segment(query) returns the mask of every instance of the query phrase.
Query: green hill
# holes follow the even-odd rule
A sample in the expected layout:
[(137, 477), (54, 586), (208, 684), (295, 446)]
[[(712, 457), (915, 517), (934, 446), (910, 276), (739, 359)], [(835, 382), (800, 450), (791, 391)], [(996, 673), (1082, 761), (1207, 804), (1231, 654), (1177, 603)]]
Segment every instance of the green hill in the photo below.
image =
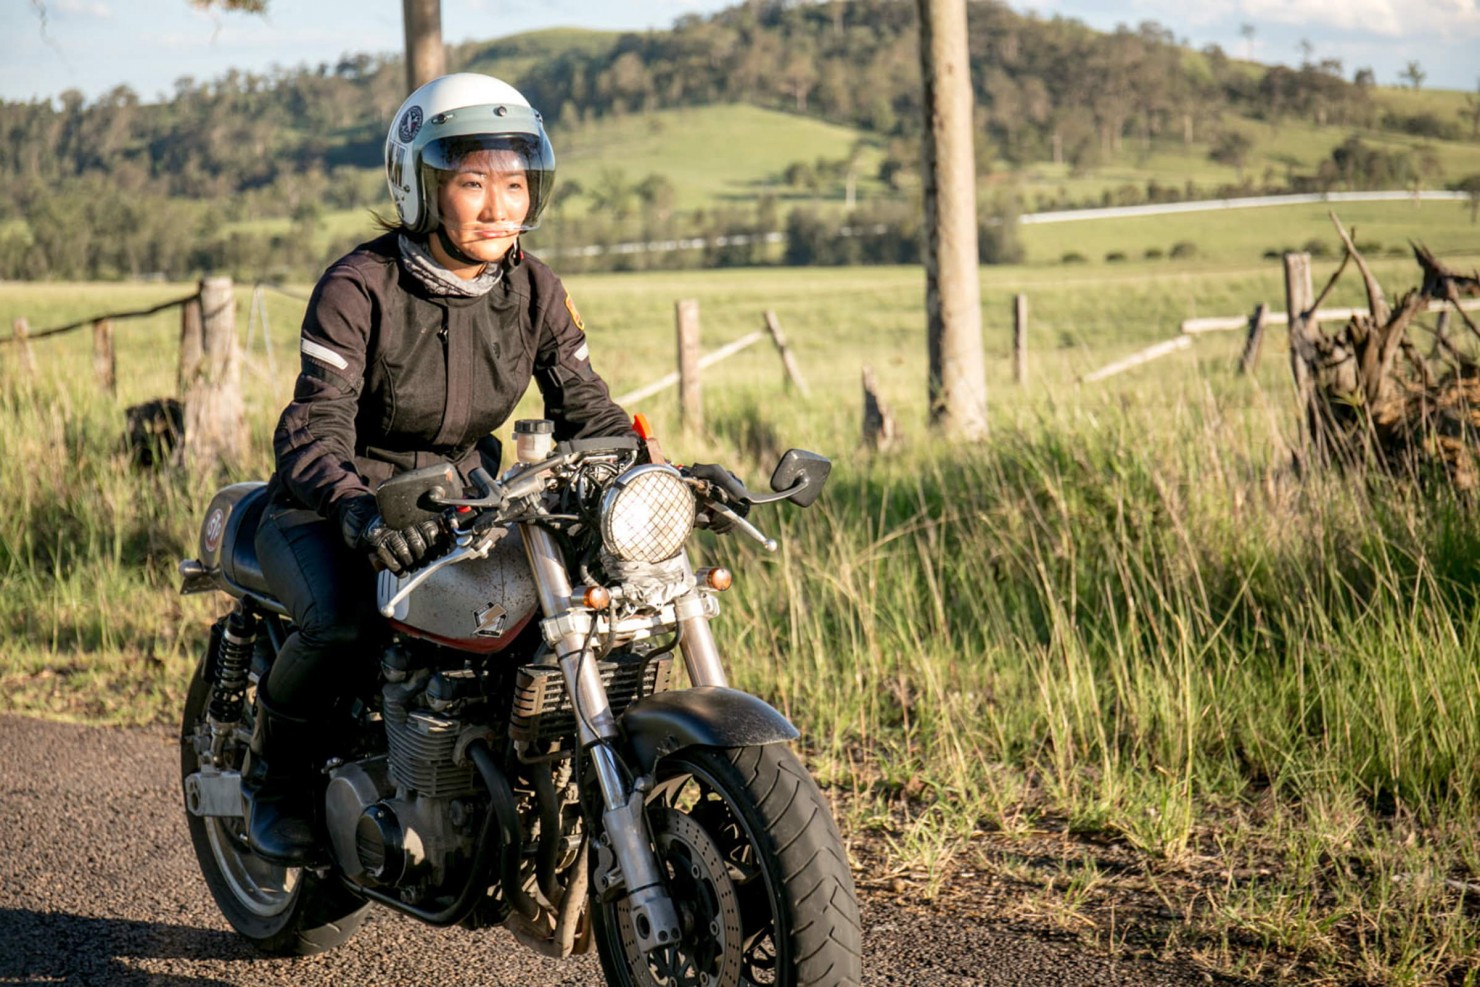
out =
[(484, 73), (515, 83), (537, 66), (551, 60), (569, 56), (589, 59), (602, 56), (618, 41), (619, 33), (578, 28), (554, 28), (518, 34), (490, 41), (466, 43), (449, 51), (449, 62), (456, 70)]

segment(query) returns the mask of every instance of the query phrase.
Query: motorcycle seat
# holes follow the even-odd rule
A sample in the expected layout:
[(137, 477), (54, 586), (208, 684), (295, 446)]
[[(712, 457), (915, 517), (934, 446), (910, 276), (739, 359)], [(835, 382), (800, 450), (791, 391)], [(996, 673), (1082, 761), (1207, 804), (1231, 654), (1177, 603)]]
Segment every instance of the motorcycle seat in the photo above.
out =
[(221, 559), (222, 576), (231, 584), (259, 596), (272, 597), (263, 574), (255, 546), (255, 537), (268, 500), (266, 483), (245, 495), (230, 514), (223, 540)]

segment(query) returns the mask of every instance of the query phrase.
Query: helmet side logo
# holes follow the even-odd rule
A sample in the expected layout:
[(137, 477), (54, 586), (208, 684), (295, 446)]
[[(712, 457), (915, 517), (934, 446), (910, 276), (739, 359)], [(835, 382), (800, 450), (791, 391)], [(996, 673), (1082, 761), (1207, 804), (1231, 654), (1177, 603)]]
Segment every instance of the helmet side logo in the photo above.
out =
[(403, 143), (410, 143), (414, 138), (421, 128), (423, 121), (423, 111), (419, 106), (413, 105), (406, 109), (400, 120), (397, 133), (399, 140)]

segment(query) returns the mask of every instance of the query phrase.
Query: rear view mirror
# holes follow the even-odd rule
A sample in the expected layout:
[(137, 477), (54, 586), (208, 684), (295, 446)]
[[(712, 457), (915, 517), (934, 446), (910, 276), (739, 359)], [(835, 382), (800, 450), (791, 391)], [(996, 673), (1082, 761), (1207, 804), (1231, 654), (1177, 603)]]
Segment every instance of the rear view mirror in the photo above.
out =
[(831, 463), (829, 459), (818, 454), (798, 449), (791, 449), (784, 454), (773, 473), (770, 482), (772, 490), (779, 493), (786, 492), (789, 500), (801, 507), (810, 506), (820, 494), (830, 473)]
[(399, 529), (437, 516), (442, 511), (437, 501), (462, 496), (462, 484), (456, 469), (446, 462), (396, 475), (381, 484), (376, 491), (377, 502), (383, 519), (389, 527)]

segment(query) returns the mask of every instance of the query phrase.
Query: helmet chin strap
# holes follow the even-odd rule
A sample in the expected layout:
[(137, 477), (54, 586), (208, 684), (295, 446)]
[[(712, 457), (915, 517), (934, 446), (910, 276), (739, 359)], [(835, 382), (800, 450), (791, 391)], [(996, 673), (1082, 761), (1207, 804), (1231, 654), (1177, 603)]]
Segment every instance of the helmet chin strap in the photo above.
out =
[(471, 266), (486, 266), (489, 262), (469, 255), (452, 242), (447, 235), (444, 227), (439, 224), (435, 233), (443, 250), (456, 261)]

